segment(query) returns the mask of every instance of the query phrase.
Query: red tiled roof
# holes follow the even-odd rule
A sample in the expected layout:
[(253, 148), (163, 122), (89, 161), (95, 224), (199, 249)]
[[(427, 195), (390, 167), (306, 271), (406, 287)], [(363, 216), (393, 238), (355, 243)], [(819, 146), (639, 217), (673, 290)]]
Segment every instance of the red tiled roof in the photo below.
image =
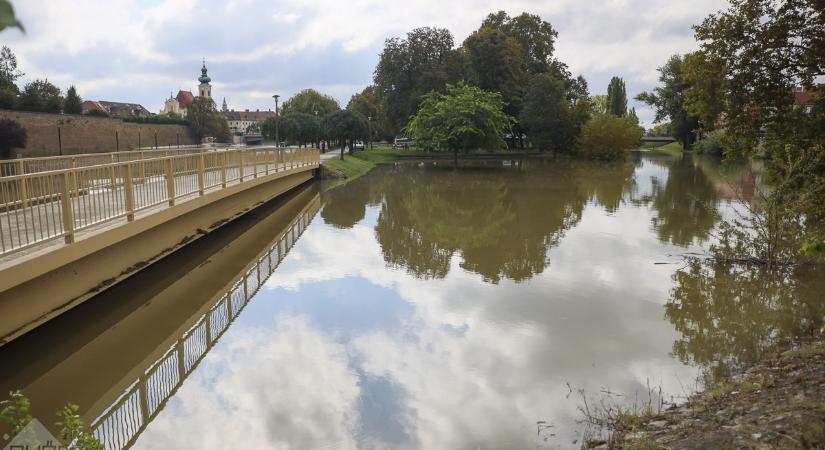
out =
[(186, 91), (180, 90), (175, 98), (179, 104), (183, 108), (187, 108), (194, 100), (194, 95), (190, 91)]
[(97, 109), (108, 113), (107, 107), (106, 109), (100, 102), (96, 101), (87, 100), (82, 103), (82, 110), (83, 114), (85, 114), (92, 110)]

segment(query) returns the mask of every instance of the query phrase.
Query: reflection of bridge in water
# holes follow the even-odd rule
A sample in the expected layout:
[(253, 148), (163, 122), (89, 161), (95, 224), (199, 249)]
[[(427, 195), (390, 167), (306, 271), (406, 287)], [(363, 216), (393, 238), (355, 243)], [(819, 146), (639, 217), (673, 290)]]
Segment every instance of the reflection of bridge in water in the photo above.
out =
[[(232, 236), (230, 242), (198, 243), (216, 251), (193, 259), (191, 255), (171, 255), (195, 267), (184, 275), (169, 273), (176, 261), (162, 261), (149, 269), (160, 274), (159, 289), (140, 280), (133, 282), (152, 294), (140, 298), (141, 305), (132, 304), (124, 319), (115, 319), (103, 333), (92, 330), (66, 355), (51, 356), (51, 352), (60, 352), (58, 343), (67, 333), (59, 327), (86, 327), (78, 317), (63, 317), (54, 331), (47, 325), (0, 349), (0, 365), (13, 364), (24, 369), (18, 374), (0, 374), (0, 387), (6, 390), (20, 388), (32, 399), (34, 417), (49, 417), (67, 402), (80, 404), (83, 415), (94, 435), (109, 449), (129, 448), (164, 407), (282, 261), (320, 208), (320, 199), (314, 187), (310, 186), (282, 201), (254, 225), (236, 224), (235, 229), (242, 229), (240, 237)], [(116, 288), (87, 305), (66, 315), (87, 315), (86, 319), (96, 320), (94, 308), (118, 308), (111, 300), (121, 300), (123, 293)], [(223, 286), (217, 294), (205, 293), (210, 300), (204, 303), (202, 295), (191, 295), (209, 281)], [(128, 293), (135, 290), (128, 279), (121, 288)], [(229, 278), (225, 272), (226, 266), (233, 266), (236, 276)], [(283, 230), (272, 240), (273, 228), (280, 225)], [(238, 272), (239, 261), (250, 261)], [(220, 232), (209, 238), (220, 239)], [(44, 354), (38, 353), (38, 347), (42, 347)]]

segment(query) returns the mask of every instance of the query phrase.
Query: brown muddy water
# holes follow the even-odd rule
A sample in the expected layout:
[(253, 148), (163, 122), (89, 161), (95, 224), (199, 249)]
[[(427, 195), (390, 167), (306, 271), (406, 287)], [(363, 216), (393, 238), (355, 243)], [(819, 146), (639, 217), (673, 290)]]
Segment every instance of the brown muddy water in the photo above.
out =
[(83, 417), (107, 449), (133, 448), (476, 449), (579, 448), (582, 438), (581, 396), (623, 404), (646, 398), (651, 388), (676, 401), (695, 389), (700, 372), (728, 372), (760, 356), (778, 341), (809, 332), (823, 315), (825, 279), (802, 269), (777, 276), (755, 269), (713, 267), (688, 261), (684, 256), (704, 252), (713, 241), (719, 215), (731, 217), (752, 197), (759, 178), (746, 166), (727, 167), (714, 160), (638, 153), (625, 163), (594, 163), (577, 161), (475, 162), (455, 171), (449, 163), (406, 163), (380, 167), (360, 179), (327, 191), (317, 183), (250, 214), (154, 265), (32, 333), (0, 349), (0, 390), (20, 389), (32, 400), (31, 414), (53, 430), (54, 412), (67, 403), (79, 404)]

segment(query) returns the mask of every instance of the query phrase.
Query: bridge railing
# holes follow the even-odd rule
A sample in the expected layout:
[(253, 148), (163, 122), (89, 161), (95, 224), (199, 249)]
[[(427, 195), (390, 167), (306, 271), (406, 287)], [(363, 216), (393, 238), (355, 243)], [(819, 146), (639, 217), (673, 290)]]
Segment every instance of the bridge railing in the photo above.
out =
[(139, 150), (104, 153), (94, 153), (59, 156), (24, 158), (8, 160), (0, 160), (0, 177), (58, 170), (148, 159), (215, 151), (197, 147), (187, 147), (183, 148), (172, 148)]
[(195, 319), (193, 325), (179, 337), (165, 353), (142, 372), (116, 400), (90, 423), (92, 433), (103, 445), (106, 450), (120, 450), (132, 446), (143, 431), (165, 406), (167, 402), (177, 391), (187, 377), (191, 374), (261, 287), (276, 269), (319, 210), (321, 201), (316, 197), (258, 257), (238, 277), (228, 290), (202, 315)]
[(63, 238), (67, 244), (74, 242), (76, 233), (101, 223), (118, 220), (133, 221), (136, 213), (164, 205), (173, 206), (178, 202), (230, 185), (247, 182), (261, 176), (307, 166), (318, 167), (320, 157), (318, 149), (241, 149), (193, 153), (41, 172), (29, 174), (0, 177), (0, 255), (18, 251), (48, 240)]

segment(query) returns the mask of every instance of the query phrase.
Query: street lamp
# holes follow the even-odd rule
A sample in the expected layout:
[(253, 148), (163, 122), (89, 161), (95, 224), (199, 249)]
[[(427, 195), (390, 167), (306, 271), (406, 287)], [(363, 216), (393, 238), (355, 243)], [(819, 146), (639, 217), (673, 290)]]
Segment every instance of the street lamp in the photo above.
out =
[(316, 124), (319, 128), (316, 128), (316, 143), (319, 149), (320, 149), (320, 123), (317, 118), (318, 116), (318, 112), (319, 111), (315, 110), (313, 112), (316, 118)]
[(372, 135), (372, 131), (371, 124), (372, 116), (368, 116), (369, 134), (369, 138), (370, 148), (372, 151), (373, 147), (372, 140), (373, 142)]
[(280, 95), (276, 94), (272, 96), (275, 100), (276, 106), (276, 112), (275, 110), (276, 116), (275, 115), (276, 121), (276, 131), (275, 135), (276, 143), (276, 147), (280, 147), (279, 132), (279, 114), (278, 103)]

